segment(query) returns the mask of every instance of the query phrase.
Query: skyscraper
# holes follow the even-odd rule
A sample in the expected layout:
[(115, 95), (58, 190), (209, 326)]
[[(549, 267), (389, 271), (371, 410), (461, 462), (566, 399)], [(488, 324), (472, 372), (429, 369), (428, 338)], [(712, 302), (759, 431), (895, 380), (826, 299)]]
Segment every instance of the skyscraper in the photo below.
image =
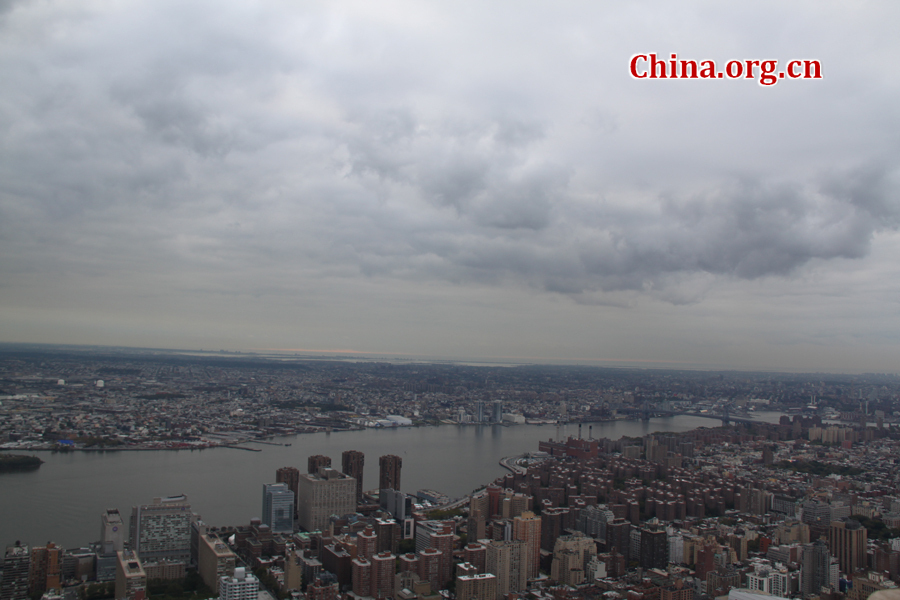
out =
[(379, 489), (389, 489), (400, 490), (400, 475), (402, 464), (402, 460), (399, 456), (391, 455), (387, 455), (379, 457), (379, 466), (380, 470), (379, 477)]
[(497, 423), (502, 423), (503, 419), (502, 412), (502, 401), (498, 400), (493, 401), (492, 422)]
[(486, 546), (486, 572), (493, 574), (497, 577), (497, 593), (499, 597), (504, 597), (511, 592), (517, 592), (525, 589), (527, 582), (526, 576), (527, 566), (524, 561), (525, 551), (525, 543), (520, 541), (499, 541), (493, 540)]
[(131, 534), (131, 547), (142, 561), (152, 558), (165, 558), (189, 562), (191, 547), (191, 528), (194, 517), (186, 496), (181, 495), (164, 498), (155, 498), (152, 504), (133, 507), (130, 526)]
[(642, 568), (649, 569), (654, 568), (665, 569), (669, 562), (668, 551), (668, 539), (666, 531), (663, 529), (644, 528), (640, 530), (640, 564)]
[(513, 522), (513, 535), (514, 539), (524, 542), (525, 547), (526, 579), (534, 579), (539, 575), (540, 559), (541, 529), (541, 518), (529, 511), (525, 511), (519, 516), (514, 517)]
[(50, 542), (45, 546), (33, 546), (31, 552), (31, 560), (29, 578), (29, 594), (42, 594), (50, 589), (61, 590), (61, 570), (63, 549)]
[(478, 400), (476, 403), (476, 413), (475, 418), (476, 422), (481, 423), (486, 422), (485, 409), (485, 404), (483, 400)]
[(294, 494), (285, 483), (276, 483), (272, 484), (263, 484), (262, 522), (269, 526), (273, 533), (292, 533), (294, 529), (294, 521), (293, 517), (295, 502)]
[(830, 584), (830, 572), (831, 556), (825, 542), (818, 540), (810, 544), (804, 545), (801, 560), (801, 591), (804, 596), (817, 595), (821, 588)]
[(832, 521), (829, 528), (828, 537), (828, 545), (832, 555), (838, 559), (842, 571), (850, 577), (857, 571), (866, 568), (867, 556), (867, 530), (857, 521), (853, 519), (843, 519), (839, 521)]
[(394, 597), (395, 583), (395, 567), (396, 559), (395, 555), (389, 552), (382, 552), (372, 557), (372, 585), (371, 590), (372, 596), (377, 599), (390, 598)]
[(15, 546), (6, 547), (5, 560), (0, 581), (0, 600), (26, 600), (30, 597), (28, 591), (29, 583), (29, 576), (31, 556), (28, 545), (22, 546), (17, 542)]
[(367, 597), (372, 596), (372, 562), (366, 557), (359, 556), (351, 560), (352, 584), (352, 590), (355, 595), (362, 597)]
[(101, 535), (100, 539), (102, 544), (110, 544), (113, 552), (123, 551), (126, 534), (126, 527), (118, 509), (107, 509), (101, 516)]
[(285, 483), (294, 494), (294, 517), (296, 520), (299, 511), (298, 498), (299, 497), (298, 490), (299, 475), (300, 475), (299, 469), (292, 467), (281, 467), (276, 472), (276, 483)]
[(350, 450), (342, 452), (342, 472), (347, 475), (354, 478), (357, 482), (356, 489), (356, 500), (357, 504), (362, 503), (363, 491), (363, 478), (364, 456), (362, 452), (354, 450)]

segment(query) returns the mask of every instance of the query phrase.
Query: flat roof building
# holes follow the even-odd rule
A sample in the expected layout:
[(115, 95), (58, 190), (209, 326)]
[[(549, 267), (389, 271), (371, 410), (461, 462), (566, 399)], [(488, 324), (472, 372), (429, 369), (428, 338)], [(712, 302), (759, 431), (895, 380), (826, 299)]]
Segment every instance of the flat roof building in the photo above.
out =
[(299, 501), (299, 525), (308, 531), (325, 530), (328, 524), (328, 520), (331, 515), (339, 515), (352, 514), (356, 512), (356, 479), (330, 468), (320, 468), (316, 474), (301, 474), (298, 481)]

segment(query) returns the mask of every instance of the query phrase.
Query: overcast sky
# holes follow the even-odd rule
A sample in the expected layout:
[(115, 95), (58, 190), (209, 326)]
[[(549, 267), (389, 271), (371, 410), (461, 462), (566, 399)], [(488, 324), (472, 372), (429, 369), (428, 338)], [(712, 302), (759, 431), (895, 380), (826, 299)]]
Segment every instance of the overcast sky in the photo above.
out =
[[(252, 2), (161, 0), (0, 0), (0, 341), (244, 350), (285, 349), (605, 364), (851, 372), (900, 370), (900, 67), (900, 2), (521, 2), (450, 1)], [(628, 72), (631, 55), (652, 52), (702, 61), (818, 59), (822, 80), (782, 80), (768, 88), (752, 80), (634, 80)]]

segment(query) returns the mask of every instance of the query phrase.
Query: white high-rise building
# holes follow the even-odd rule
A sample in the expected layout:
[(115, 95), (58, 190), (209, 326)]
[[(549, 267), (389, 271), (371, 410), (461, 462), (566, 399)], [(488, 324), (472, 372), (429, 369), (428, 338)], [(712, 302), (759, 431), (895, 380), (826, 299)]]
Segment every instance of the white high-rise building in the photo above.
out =
[(110, 544), (113, 552), (118, 552), (124, 550), (124, 544), (126, 537), (126, 528), (122, 517), (117, 509), (107, 509), (101, 516), (101, 543), (105, 544)]
[(131, 546), (143, 562), (152, 558), (162, 558), (189, 561), (191, 553), (191, 533), (192, 523), (195, 518), (185, 495), (163, 498), (155, 498), (152, 504), (133, 507), (130, 526), (131, 534)]
[(294, 529), (294, 494), (285, 483), (263, 484), (263, 497), (262, 522), (270, 527), (272, 533), (292, 533)]
[(244, 567), (239, 567), (234, 569), (234, 575), (230, 577), (226, 576), (221, 577), (219, 581), (219, 600), (258, 600), (259, 590), (259, 581), (254, 575), (247, 573)]

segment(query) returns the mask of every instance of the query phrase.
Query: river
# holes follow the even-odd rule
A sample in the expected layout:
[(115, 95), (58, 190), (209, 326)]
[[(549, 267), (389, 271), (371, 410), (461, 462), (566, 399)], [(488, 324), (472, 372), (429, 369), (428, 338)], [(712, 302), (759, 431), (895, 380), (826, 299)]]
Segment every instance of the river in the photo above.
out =
[[(261, 512), (262, 484), (274, 481), (277, 467), (292, 466), (305, 470), (308, 456), (315, 454), (331, 456), (333, 467), (340, 469), (343, 450), (359, 450), (365, 454), (364, 489), (377, 487), (379, 455), (395, 454), (402, 458), (401, 488), (410, 494), (427, 487), (458, 498), (508, 472), (497, 463), (503, 457), (537, 450), (538, 442), (556, 437), (553, 425), (477, 426), (440, 425), (436, 426), (308, 434), (270, 440), (291, 446), (248, 444), (261, 449), (261, 453), (224, 448), (189, 451), (125, 451), (58, 453), (41, 452), (36, 454), (46, 462), (37, 471), (0, 474), (0, 544), (4, 547), (18, 540), (35, 546), (51, 540), (69, 549), (100, 539), (100, 515), (106, 508), (118, 508), (127, 522), (133, 505), (150, 503), (154, 497), (186, 494), (193, 508), (208, 524), (216, 526), (245, 524)], [(620, 421), (591, 424), (593, 436), (614, 439), (657, 432), (677, 432), (720, 425), (717, 421), (701, 417), (679, 416), (638, 421)], [(766, 412), (755, 415), (761, 421), (777, 422), (780, 413)], [(577, 436), (578, 426), (569, 424), (567, 434)], [(587, 438), (589, 430), (586, 423), (581, 432)]]

